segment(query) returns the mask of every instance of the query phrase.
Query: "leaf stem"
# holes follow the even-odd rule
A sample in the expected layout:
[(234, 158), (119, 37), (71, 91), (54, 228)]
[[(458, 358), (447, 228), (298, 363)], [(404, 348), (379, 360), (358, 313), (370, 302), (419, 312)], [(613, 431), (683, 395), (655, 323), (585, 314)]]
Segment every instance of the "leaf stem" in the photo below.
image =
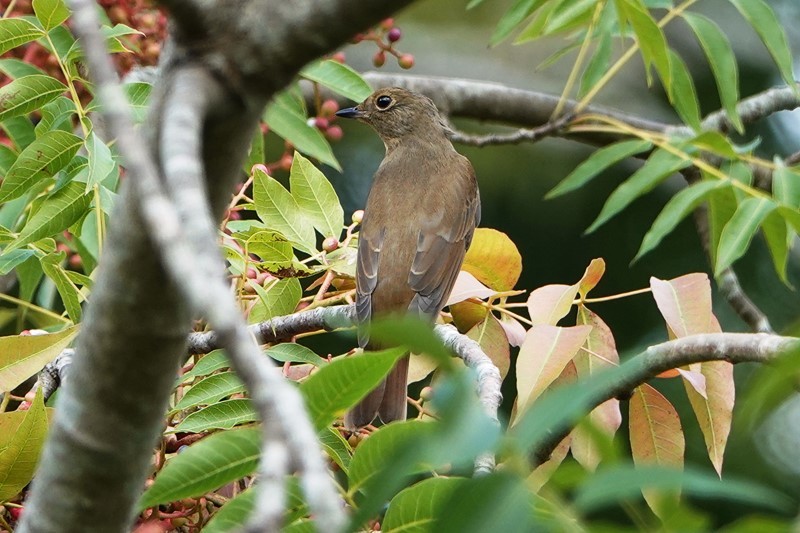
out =
[(14, 297), (6, 294), (0, 293), (0, 300), (5, 300), (20, 306), (40, 313), (60, 321), (63, 323), (70, 323), (72, 321), (48, 309), (38, 306), (34, 304)]

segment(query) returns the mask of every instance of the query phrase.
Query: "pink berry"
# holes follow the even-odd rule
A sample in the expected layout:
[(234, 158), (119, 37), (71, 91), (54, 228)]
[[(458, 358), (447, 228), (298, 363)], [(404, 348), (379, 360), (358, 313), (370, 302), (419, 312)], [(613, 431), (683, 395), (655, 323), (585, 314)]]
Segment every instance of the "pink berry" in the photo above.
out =
[(401, 68), (405, 69), (409, 69), (413, 67), (414, 63), (414, 56), (410, 54), (402, 54), (398, 59), (398, 63)]
[(343, 135), (343, 131), (341, 127), (337, 125), (329, 126), (325, 132), (325, 136), (330, 140), (335, 142), (341, 140)]
[(380, 50), (373, 56), (372, 61), (374, 66), (379, 68), (385, 64), (386, 57), (384, 51)]
[(390, 30), (389, 31), (387, 35), (388, 40), (391, 42), (395, 42), (399, 41), (402, 35), (401, 31), (400, 29), (395, 27)]
[(322, 130), (326, 130), (329, 126), (329, 122), (327, 118), (321, 117), (316, 117), (315, 120), (315, 125), (318, 129)]
[(337, 102), (333, 99), (329, 99), (324, 101), (320, 107), (320, 112), (321, 116), (328, 117), (332, 116), (339, 110), (339, 106)]
[(327, 252), (332, 252), (338, 248), (340, 243), (336, 237), (330, 236), (325, 239), (322, 244), (323, 249)]

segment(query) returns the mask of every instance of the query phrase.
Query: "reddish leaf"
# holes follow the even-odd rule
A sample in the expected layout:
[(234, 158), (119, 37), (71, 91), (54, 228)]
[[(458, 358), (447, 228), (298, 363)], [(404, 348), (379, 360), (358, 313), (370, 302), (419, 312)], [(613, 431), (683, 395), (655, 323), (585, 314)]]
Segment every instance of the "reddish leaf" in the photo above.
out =
[(500, 325), (504, 328), (508, 343), (512, 346), (517, 347), (521, 345), (524, 340), (526, 332), (525, 328), (519, 321), (507, 315), (503, 314), (500, 320)]
[(568, 313), (577, 294), (578, 289), (578, 285), (567, 286), (567, 285), (554, 284), (541, 287), (533, 291), (530, 295), (527, 301), (527, 306), (529, 313), (531, 322), (535, 325), (540, 324), (548, 324), (554, 326)]
[[(644, 384), (635, 390), (630, 401), (629, 418), (629, 429), (632, 457), (636, 465), (645, 465), (652, 464), (683, 469), (685, 441), (679, 417), (673, 405), (653, 387)], [(659, 491), (643, 490), (643, 494), (648, 504), (657, 515), (661, 516), (663, 497), (676, 498), (677, 494), (665, 494)]]
[(707, 390), (706, 379), (700, 370), (701, 367), (699, 363), (691, 365), (690, 370), (680, 369), (675, 369), (682, 378), (685, 385), (689, 387), (703, 398), (707, 398)]
[(658, 307), (668, 326), (678, 338), (699, 333), (705, 333), (709, 331), (712, 313), (710, 281), (705, 273), (694, 273), (667, 281), (651, 278), (650, 285)]
[(707, 397), (701, 396), (697, 391), (684, 381), (685, 388), (691, 405), (699, 423), (710, 459), (717, 473), (721, 476), (724, 452), (730, 431), (735, 395), (735, 389), (733, 375), (733, 365), (724, 361), (714, 361), (700, 363), (700, 372), (705, 377)]
[(489, 356), (500, 371), (501, 378), (505, 378), (510, 367), (510, 350), (506, 335), (500, 323), (494, 316), (490, 314), (481, 322), (472, 328), (467, 334), (468, 337), (478, 342), (485, 353)]
[(475, 276), (480, 282), (497, 291), (505, 291), (513, 289), (520, 275), (522, 268), (522, 258), (514, 243), (503, 233), (493, 229), (485, 228), (478, 228), (475, 232), (469, 249), (466, 254), (462, 268)]
[(518, 401), (520, 412), (540, 395), (561, 373), (569, 361), (573, 358), (585, 341), (591, 330), (591, 326), (558, 327), (544, 324), (538, 324), (529, 330), (520, 349), (516, 365)]
[(605, 261), (601, 258), (594, 258), (586, 269), (583, 276), (579, 282), (579, 292), (584, 299), (590, 290), (591, 291), (599, 282), (605, 272)]
[[(582, 348), (574, 360), (579, 377), (584, 378), (601, 369), (618, 364), (619, 360), (612, 332), (601, 318), (586, 307), (582, 305), (578, 308), (578, 324), (593, 326)], [(595, 436), (579, 425), (574, 432), (571, 447), (573, 456), (581, 465), (590, 470), (594, 470), (601, 459), (601, 453)], [(592, 411), (588, 417), (588, 421), (595, 429), (612, 438), (621, 424), (622, 419), (618, 400), (612, 399), (602, 404)]]
[(461, 270), (458, 275), (454, 286), (447, 301), (446, 305), (454, 304), (472, 298), (484, 299), (496, 294), (496, 291), (490, 289), (484, 285), (468, 272)]

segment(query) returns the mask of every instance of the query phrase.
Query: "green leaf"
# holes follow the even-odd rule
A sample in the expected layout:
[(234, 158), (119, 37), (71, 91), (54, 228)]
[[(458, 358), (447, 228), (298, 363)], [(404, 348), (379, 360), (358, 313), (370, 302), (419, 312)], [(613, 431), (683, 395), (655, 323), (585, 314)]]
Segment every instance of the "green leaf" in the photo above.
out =
[(289, 342), (275, 345), (266, 351), (266, 355), (277, 361), (282, 362), (307, 363), (319, 367), (327, 365), (328, 361), (324, 359), (305, 346), (298, 344)]
[[(381, 524), (383, 533), (404, 533), (412, 531), (433, 531), (433, 526), (443, 509), (444, 505), (458, 488), (469, 482), (466, 478), (442, 477), (437, 477), (424, 480), (398, 493), (391, 501)], [(494, 499), (490, 498), (486, 503)]]
[(504, 14), (497, 26), (490, 40), (490, 45), (493, 46), (498, 44), (504, 40), (527, 18), (544, 4), (548, 0), (517, 0)]
[[(17, 495), (32, 479), (46, 436), (48, 424), (48, 420), (41, 389), (38, 389), (35, 397), (13, 437), (4, 448), (0, 449), (0, 502), (7, 501)], [(4, 413), (0, 415), (6, 415), (10, 413)]]
[(6, 119), (0, 122), (0, 127), (5, 130), (9, 137), (20, 151), (25, 148), (33, 142), (36, 138), (34, 126), (31, 121), (27, 116), (17, 116)]
[(103, 182), (116, 168), (116, 164), (108, 147), (94, 132), (90, 132), (85, 144), (85, 148), (88, 155), (88, 172), (85, 176), (85, 192), (88, 193), (97, 185)]
[(775, 200), (779, 203), (792, 208), (800, 209), (800, 171), (796, 168), (787, 168), (781, 161), (776, 159), (775, 163), (776, 167), (773, 176), (772, 189)]
[(67, 165), (77, 152), (82, 143), (81, 139), (73, 134), (62, 131), (51, 131), (34, 140), (29, 146), (22, 151), (15, 162), (8, 171), (0, 187), (0, 202), (5, 202), (25, 195), (33, 185), (42, 179), (53, 175)]
[(605, 74), (609, 67), (612, 51), (612, 36), (610, 32), (606, 32), (600, 35), (598, 44), (582, 76), (578, 96), (580, 98), (586, 95)]
[(295, 153), (292, 164), (290, 175), (290, 185), (291, 193), (299, 207), (314, 226), (325, 237), (333, 236), (338, 239), (341, 235), (344, 222), (344, 213), (336, 193), (333, 187), (321, 171), (299, 153)]
[(260, 452), (261, 429), (256, 428), (241, 429), (215, 433), (190, 446), (169, 460), (155, 478), (154, 482), (141, 498), (138, 505), (140, 511), (153, 506), (178, 500), (202, 495), (255, 472), (257, 468)]
[(253, 282), (249, 285), (254, 288), (259, 298), (259, 299), (253, 307), (248, 318), (250, 323), (258, 323), (279, 316), (289, 315), (293, 313), (302, 295), (302, 289), (299, 281), (295, 278), (288, 278), (277, 281), (269, 286), (269, 290), (265, 290), (257, 283)]
[(723, 270), (727, 268), (744, 254), (757, 230), (769, 213), (777, 207), (775, 203), (768, 199), (757, 197), (750, 197), (741, 202), (734, 214), (722, 230), (715, 268), (715, 276), (719, 275)]
[(60, 96), (46, 105), (41, 110), (42, 118), (35, 127), (36, 137), (41, 137), (52, 130), (59, 128), (63, 124), (67, 122), (68, 127), (71, 131), (71, 123), (68, 122), (77, 111), (74, 102), (68, 97)]
[(744, 127), (736, 109), (736, 105), (739, 99), (739, 78), (736, 58), (729, 41), (717, 24), (703, 15), (694, 12), (684, 11), (681, 15), (694, 32), (705, 54), (715, 79), (722, 105), (726, 112), (727, 117), (739, 133), (743, 133)]
[(555, 187), (545, 195), (546, 199), (554, 198), (581, 187), (607, 168), (631, 156), (652, 149), (652, 143), (646, 140), (633, 139), (613, 144), (597, 150), (583, 162)]
[(0, 89), (0, 122), (4, 121), (9, 118), (23, 115), (40, 108), (67, 90), (66, 86), (54, 78), (44, 75), (31, 75), (18, 78)]
[[(33, 65), (14, 58), (5, 58), (0, 60), (0, 72), (13, 79), (31, 75), (45, 75), (44, 71)], [(0, 33), (2, 33), (2, 23), (9, 20), (23, 20), (21, 19), (0, 19)]]
[(37, 18), (41, 23), (45, 30), (48, 31), (64, 22), (69, 16), (69, 11), (62, 0), (33, 0), (32, 4), (34, 12)]
[(77, 182), (71, 182), (46, 198), (40, 207), (23, 228), (18, 238), (4, 250), (7, 252), (43, 238), (57, 234), (78, 221), (86, 212), (91, 202), (91, 195), (84, 195), (84, 184)]
[(212, 429), (229, 429), (237, 425), (258, 420), (258, 416), (249, 399), (225, 400), (202, 409), (187, 416), (181, 423), (176, 426), (175, 431), (190, 433), (200, 433)]
[(686, 65), (679, 55), (669, 49), (669, 57), (670, 75), (672, 82), (669, 88), (669, 99), (683, 121), (693, 129), (698, 132), (701, 128), (700, 109), (697, 95), (694, 83)]
[(776, 210), (769, 213), (763, 222), (762, 229), (776, 272), (783, 283), (791, 287), (787, 273), (787, 268), (790, 246), (791, 242), (789, 238), (787, 223)]
[(323, 162), (340, 171), (341, 167), (335, 157), (328, 142), (319, 130), (307, 123), (307, 118), (303, 110), (294, 105), (291, 96), (284, 92), (275, 97), (267, 107), (264, 116), (264, 120), (275, 133), (292, 143), (297, 149)]
[(313, 253), (315, 246), (315, 237), (313, 228), (294, 198), (279, 182), (259, 169), (255, 169), (254, 174), (254, 181), (253, 190), (255, 207), (259, 217), (269, 229), (277, 230), (305, 252)]
[(201, 405), (209, 405), (235, 393), (241, 392), (245, 390), (245, 386), (237, 376), (235, 372), (223, 372), (206, 378), (191, 387), (175, 406), (173, 411), (178, 411)]
[(710, 231), (709, 240), (709, 248), (711, 263), (716, 264), (717, 252), (722, 231), (736, 210), (737, 206), (737, 202), (735, 194), (732, 187), (726, 187), (714, 190), (708, 199), (709, 227)]
[(194, 378), (209, 375), (217, 370), (230, 368), (230, 362), (227, 357), (225, 351), (221, 350), (215, 350), (207, 354), (200, 359), (191, 370), (187, 372), (181, 377), (180, 381), (184, 382)]
[(241, 530), (245, 524), (250, 514), (255, 507), (257, 494), (254, 487), (250, 487), (234, 497), (222, 506), (219, 510), (214, 513), (209, 521), (202, 529), (203, 533), (230, 533)]
[(71, 320), (76, 324), (80, 322), (82, 314), (82, 310), (80, 304), (80, 295), (78, 290), (69, 279), (60, 264), (65, 258), (66, 254), (63, 251), (55, 254), (51, 254), (42, 258), (41, 265), (45, 275), (53, 281)]
[(793, 74), (793, 63), (790, 47), (783, 27), (770, 6), (763, 0), (730, 0), (758, 34), (768, 50), (786, 83), (795, 88), (796, 83)]
[(0, 337), (0, 392), (8, 392), (42, 369), (44, 365), (53, 360), (62, 350), (68, 346), (78, 332), (77, 326), (73, 326), (56, 333), (33, 336), (26, 336), (18, 335), (14, 336)]
[(404, 314), (397, 316), (389, 316), (372, 320), (369, 330), (370, 339), (378, 341), (379, 345), (394, 346), (404, 346), (407, 351), (419, 354), (424, 354), (435, 359), (438, 363), (446, 367), (452, 362), (452, 356), (439, 337), (437, 337), (429, 323), (421, 318)]
[(373, 352), (338, 358), (311, 375), (299, 386), (304, 396), (307, 410), (316, 429), (320, 431), (363, 398), (383, 380), (399, 358), (406, 353), (401, 347), (377, 352)]
[(353, 452), (350, 446), (339, 431), (335, 428), (328, 426), (321, 431), (318, 435), (322, 448), (328, 455), (342, 470), (346, 474), (348, 473), (351, 457)]
[(482, 533), (488, 531), (549, 531), (568, 530), (573, 528), (557, 527), (549, 528), (536, 523), (534, 513), (535, 496), (520, 477), (507, 472), (497, 472), (490, 475), (467, 480), (458, 486), (443, 505), (435, 523), (430, 530), (439, 533)]
[(792, 506), (787, 496), (775, 490), (748, 482), (732, 479), (726, 475), (725, 481), (711, 474), (694, 470), (689, 468), (683, 471), (655, 466), (635, 467), (630, 464), (620, 464), (598, 471), (579, 485), (574, 503), (579, 511), (587, 513), (637, 497), (642, 489), (679, 490), (683, 493), (694, 497), (719, 499), (777, 510), (790, 509)]
[(615, 189), (606, 202), (597, 218), (585, 232), (589, 233), (593, 232), (639, 197), (655, 187), (662, 181), (677, 171), (689, 166), (691, 162), (662, 149), (658, 149), (651, 156), (644, 165), (627, 180)]
[(641, 50), (644, 63), (646, 68), (654, 64), (668, 94), (672, 94), (672, 81), (669, 52), (666, 39), (662, 29), (656, 23), (646, 9), (631, 0), (615, 0), (615, 4), (618, 10), (630, 23), (636, 36), (637, 43)]
[(344, 64), (328, 59), (323, 59), (315, 62), (307, 66), (300, 72), (300, 76), (323, 85), (335, 92), (357, 102), (361, 102), (372, 93), (372, 89), (356, 71)]
[(682, 190), (670, 199), (653, 223), (650, 229), (644, 237), (639, 250), (633, 261), (637, 261), (641, 257), (656, 247), (664, 237), (673, 231), (680, 221), (699, 206), (713, 190), (727, 184), (719, 180), (705, 180), (694, 184)]
[(575, 29), (579, 27), (587, 26), (590, 22), (597, 3), (596, 0), (573, 0), (572, 2), (560, 2), (548, 18), (543, 30), (544, 35), (554, 35)]
[(12, 271), (17, 266), (35, 254), (35, 250), (24, 249), (26, 250), (14, 250), (6, 254), (0, 255), (0, 275), (5, 275)]
[(44, 36), (44, 32), (32, 23), (22, 18), (5, 18), (0, 20), (0, 55), (16, 47)]
[(135, 123), (143, 123), (147, 114), (150, 94), (153, 87), (148, 83), (140, 82), (124, 83), (123, 89), (128, 99), (129, 104)]

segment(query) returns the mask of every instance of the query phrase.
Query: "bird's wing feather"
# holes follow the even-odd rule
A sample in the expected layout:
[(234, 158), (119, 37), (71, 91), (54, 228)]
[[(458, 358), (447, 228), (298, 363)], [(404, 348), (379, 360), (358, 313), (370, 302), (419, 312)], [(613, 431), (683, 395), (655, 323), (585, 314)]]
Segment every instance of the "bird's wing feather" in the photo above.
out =
[[(473, 189), (467, 196), (468, 200), (456, 221), (448, 220), (446, 216), (435, 228), (420, 232), (417, 244), (417, 249), (412, 265), (408, 280), (410, 287), (416, 293), (409, 307), (410, 312), (428, 316), (432, 316), (440, 311), (449, 295), (461, 266), (465, 253), (471, 242), (474, 230), (480, 219), (480, 198), (472, 180)], [(469, 165), (467, 171), (474, 172)]]
[(356, 311), (357, 321), (360, 326), (358, 335), (360, 347), (365, 347), (368, 341), (368, 336), (364, 326), (369, 322), (372, 312), (371, 296), (377, 284), (379, 259), (385, 235), (385, 228), (378, 232), (370, 235), (365, 232), (359, 235), (357, 262), (357, 288)]

